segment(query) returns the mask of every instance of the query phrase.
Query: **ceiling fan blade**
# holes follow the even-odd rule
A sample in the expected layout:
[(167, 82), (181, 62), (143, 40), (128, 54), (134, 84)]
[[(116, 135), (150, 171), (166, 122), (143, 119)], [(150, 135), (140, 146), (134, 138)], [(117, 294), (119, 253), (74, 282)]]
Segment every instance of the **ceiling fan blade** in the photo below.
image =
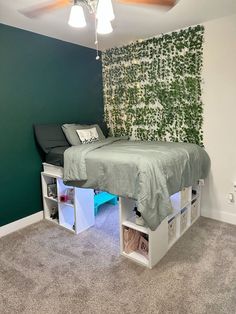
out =
[(119, 2), (129, 4), (137, 4), (158, 5), (172, 7), (176, 4), (176, 0), (118, 0)]
[(20, 10), (18, 11), (21, 13), (26, 16), (30, 18), (34, 18), (48, 12), (52, 11), (56, 9), (62, 8), (71, 4), (71, 0), (55, 0), (53, 1), (49, 1), (36, 5)]

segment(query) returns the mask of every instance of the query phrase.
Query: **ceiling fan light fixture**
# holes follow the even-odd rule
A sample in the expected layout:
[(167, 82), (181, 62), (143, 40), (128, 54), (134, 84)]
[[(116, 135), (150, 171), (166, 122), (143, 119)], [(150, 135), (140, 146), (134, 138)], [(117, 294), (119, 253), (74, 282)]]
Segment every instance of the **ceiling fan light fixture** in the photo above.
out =
[(97, 8), (96, 12), (96, 16), (98, 20), (102, 20), (111, 21), (115, 19), (115, 17), (113, 9), (112, 1), (110, 0), (98, 0)]
[(99, 19), (97, 23), (97, 33), (103, 35), (108, 34), (113, 32), (113, 29), (110, 21), (105, 19)]
[(74, 4), (71, 9), (68, 24), (71, 26), (77, 28), (82, 28), (86, 26), (86, 22), (84, 12), (82, 6), (75, 4)]

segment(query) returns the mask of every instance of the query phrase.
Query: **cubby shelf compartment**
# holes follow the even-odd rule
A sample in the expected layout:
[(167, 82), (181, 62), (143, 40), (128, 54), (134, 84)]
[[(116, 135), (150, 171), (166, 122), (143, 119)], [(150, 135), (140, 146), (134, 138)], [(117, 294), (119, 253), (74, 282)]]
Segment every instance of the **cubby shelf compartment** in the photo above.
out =
[[(164, 256), (166, 247), (168, 246), (168, 236), (167, 219), (164, 220), (154, 232), (149, 228), (135, 224), (134, 219), (134, 214), (133, 210), (135, 205), (135, 201), (131, 199), (121, 197), (119, 201), (120, 217), (120, 249), (121, 255), (149, 268), (151, 268)], [(149, 247), (148, 252), (148, 257), (143, 256), (143, 255), (136, 251), (132, 252), (128, 254), (124, 252), (124, 248), (123, 229), (124, 227), (128, 227), (132, 229), (136, 230), (147, 235), (148, 235), (148, 243)]]
[(134, 251), (130, 253), (129, 254), (124, 252), (123, 250), (121, 254), (125, 257), (134, 261), (137, 263), (138, 263), (144, 266), (149, 267), (149, 260), (144, 256), (138, 252)]
[(192, 189), (191, 187), (186, 187), (181, 191), (174, 194), (170, 197), (171, 202), (174, 212), (177, 212), (188, 205), (190, 202), (191, 201)]
[(63, 205), (67, 206), (72, 207), (74, 208), (74, 204), (66, 202), (61, 202), (60, 200), (59, 205), (60, 203), (63, 207)]
[[(140, 226), (136, 224), (133, 210), (135, 205), (135, 201), (131, 199), (121, 197), (119, 202), (120, 210), (120, 251), (122, 255), (146, 267), (151, 268), (161, 259), (174, 244), (188, 229), (198, 218), (200, 215), (200, 205), (201, 187), (197, 185), (193, 189), (197, 188), (197, 192), (194, 198), (196, 203), (196, 209), (192, 207), (192, 187), (185, 188), (184, 190), (171, 196), (171, 201), (173, 208), (173, 213), (165, 219), (162, 222), (155, 231), (149, 230), (151, 229), (145, 226)], [(123, 227), (127, 227), (148, 235), (148, 241), (149, 249), (147, 258), (137, 251), (130, 252), (129, 254), (124, 251)], [(195, 209), (195, 215), (193, 218), (193, 212)]]
[[(125, 246), (124, 241), (123, 239), (123, 244), (121, 247), (121, 251), (122, 255), (136, 261), (140, 264), (147, 266), (149, 265), (149, 254), (145, 255), (140, 252), (138, 247), (134, 250), (130, 252), (129, 253), (125, 251)], [(143, 237), (145, 237), (148, 244), (148, 252), (149, 250), (149, 236), (147, 231), (148, 230), (143, 227), (135, 225), (140, 228), (133, 228), (135, 227), (134, 224), (129, 221), (127, 221), (122, 225), (121, 230), (123, 237), (122, 237), (124, 240), (124, 230), (127, 229), (134, 230), (139, 234), (140, 238)]]
[[(43, 195), (44, 215), (45, 219), (58, 224), (68, 230), (77, 234), (85, 230), (94, 225), (95, 221), (94, 212), (94, 193), (92, 189), (85, 189), (69, 187), (64, 184), (62, 178), (60, 175), (61, 170), (59, 168), (61, 167), (56, 167), (56, 171), (57, 172), (53, 173), (55, 168), (49, 166), (45, 169), (51, 172), (44, 171), (41, 174), (42, 189)], [(56, 182), (57, 190), (57, 199), (47, 195), (47, 185), (53, 182)], [(64, 202), (60, 201), (60, 196), (65, 195), (67, 190), (71, 189), (73, 193), (72, 196), (73, 198), (71, 202)], [(58, 220), (50, 218), (50, 208), (54, 208), (52, 207), (57, 206), (58, 210)]]
[(147, 227), (138, 225), (133, 221), (135, 220), (133, 216), (132, 218), (129, 219), (131, 220), (126, 220), (122, 222), (122, 225), (138, 231), (145, 234), (149, 234), (149, 231)]
[(56, 212), (58, 212), (58, 205), (56, 200), (46, 197), (43, 198), (44, 211), (44, 215), (45, 219), (52, 221), (58, 224), (58, 220), (56, 219), (51, 218), (51, 215)]

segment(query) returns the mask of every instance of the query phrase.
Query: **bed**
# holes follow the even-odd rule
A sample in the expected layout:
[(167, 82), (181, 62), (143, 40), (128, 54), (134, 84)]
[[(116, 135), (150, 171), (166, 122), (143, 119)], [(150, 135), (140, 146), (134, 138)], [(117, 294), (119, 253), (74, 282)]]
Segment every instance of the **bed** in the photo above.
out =
[[(131, 141), (126, 138), (107, 138), (100, 136), (98, 141), (87, 144), (79, 144), (76, 132), (76, 124), (73, 124), (72, 132), (70, 132), (71, 137), (62, 130), (61, 125), (47, 126), (35, 126), (35, 134), (38, 142), (45, 154), (45, 160), (50, 163), (64, 167), (64, 182), (68, 185), (85, 188), (99, 189), (119, 196), (136, 200), (138, 208), (146, 224), (151, 230), (155, 230), (166, 217), (170, 215), (173, 211), (170, 200), (170, 196), (186, 187), (195, 185), (198, 180), (206, 178), (208, 174), (210, 166), (210, 159), (204, 149), (195, 144), (163, 142), (151, 142)], [(86, 129), (87, 126), (82, 126)]]

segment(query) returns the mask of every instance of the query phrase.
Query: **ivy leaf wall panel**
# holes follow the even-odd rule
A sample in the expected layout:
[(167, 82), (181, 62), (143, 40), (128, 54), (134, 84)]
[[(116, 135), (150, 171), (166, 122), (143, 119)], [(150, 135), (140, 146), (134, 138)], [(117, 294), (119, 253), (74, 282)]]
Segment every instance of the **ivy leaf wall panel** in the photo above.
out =
[(128, 135), (133, 139), (148, 140), (180, 141), (196, 143), (202, 146), (203, 138), (202, 130), (203, 118), (203, 105), (201, 99), (201, 75), (203, 52), (203, 45), (204, 27), (200, 25), (143, 41), (135, 42), (129, 45), (105, 51), (102, 56), (103, 72), (103, 84), (105, 115), (105, 120), (110, 130), (111, 135), (119, 136)]

